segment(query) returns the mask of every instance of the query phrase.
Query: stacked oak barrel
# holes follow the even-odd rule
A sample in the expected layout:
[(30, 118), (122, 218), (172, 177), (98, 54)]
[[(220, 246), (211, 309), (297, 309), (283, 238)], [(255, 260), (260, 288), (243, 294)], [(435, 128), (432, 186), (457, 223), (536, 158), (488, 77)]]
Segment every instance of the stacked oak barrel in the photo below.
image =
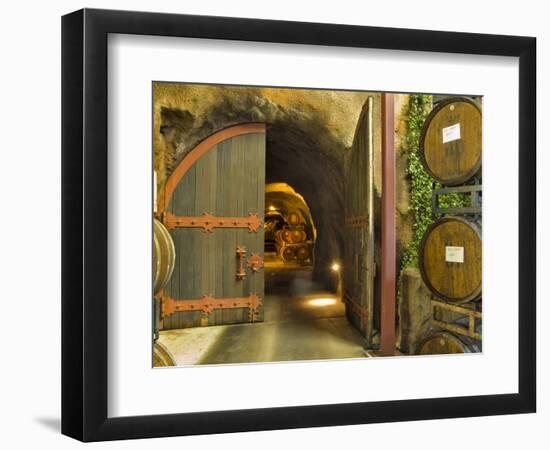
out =
[(305, 226), (298, 212), (292, 211), (286, 217), (286, 221), (289, 225), (275, 233), (276, 250), (279, 256), (284, 262), (296, 262), (302, 264), (307, 264), (312, 262), (312, 249), (313, 245), (312, 241), (307, 239), (307, 234), (305, 230)]
[(169, 232), (163, 224), (155, 218), (153, 221), (153, 266), (152, 268), (153, 276), (153, 367), (172, 366), (176, 365), (171, 355), (165, 347), (158, 341), (159, 333), (160, 309), (160, 300), (158, 296), (170, 279), (174, 270), (176, 257), (174, 242)]
[[(436, 104), (424, 124), (420, 140), (420, 157), (425, 169), (443, 188), (434, 187), (432, 205), (435, 222), (428, 227), (420, 245), (419, 258), (419, 267), (423, 281), (433, 295), (431, 329), (416, 350), (420, 354), (457, 353), (478, 352), (481, 348), (482, 247), (481, 222), (481, 207), (482, 117), (481, 110), (474, 101), (463, 97), (449, 97)], [(441, 196), (457, 194), (468, 200), (468, 204), (457, 207), (439, 207)]]

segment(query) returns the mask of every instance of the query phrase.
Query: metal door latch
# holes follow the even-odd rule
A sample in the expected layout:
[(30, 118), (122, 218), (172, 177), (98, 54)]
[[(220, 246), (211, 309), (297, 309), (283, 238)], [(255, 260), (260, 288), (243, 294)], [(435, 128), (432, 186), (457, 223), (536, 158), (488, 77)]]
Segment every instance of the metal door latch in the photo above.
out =
[(237, 246), (236, 251), (237, 256), (238, 260), (238, 263), (236, 276), (237, 280), (241, 280), (245, 279), (246, 275), (246, 273), (244, 269), (244, 260), (246, 253), (246, 247), (242, 246)]

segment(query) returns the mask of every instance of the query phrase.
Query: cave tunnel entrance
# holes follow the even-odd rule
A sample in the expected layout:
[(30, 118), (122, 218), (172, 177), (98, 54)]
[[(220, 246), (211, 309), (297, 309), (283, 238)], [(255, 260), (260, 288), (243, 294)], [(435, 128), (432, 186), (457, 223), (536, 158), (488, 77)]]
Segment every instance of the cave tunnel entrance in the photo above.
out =
[(339, 157), (344, 155), (345, 149), (315, 126), (305, 127), (303, 123), (287, 121), (268, 124), (266, 136), (266, 189), (264, 219), (265, 296), (264, 305), (265, 321), (295, 320), (302, 323), (305, 331), (308, 321), (323, 318), (339, 318), (346, 322), (345, 307), (341, 297), (339, 273), (343, 256), (344, 189), (343, 162)]
[[(339, 284), (331, 267), (342, 262), (344, 253), (344, 224), (345, 220), (344, 193), (344, 157), (347, 149), (324, 127), (316, 121), (304, 122), (291, 118), (285, 119), (268, 124), (266, 135), (266, 219), (270, 227), (304, 228), (302, 236), (296, 233), (294, 237), (305, 241), (299, 256), (288, 246), (282, 250), (288, 252), (286, 259), (309, 268), (312, 281), (320, 288), (336, 293)], [(298, 226), (286, 223), (292, 212), (298, 217)], [(275, 244), (268, 241), (265, 251), (275, 251)], [(268, 210), (270, 206), (274, 207), (273, 211)]]

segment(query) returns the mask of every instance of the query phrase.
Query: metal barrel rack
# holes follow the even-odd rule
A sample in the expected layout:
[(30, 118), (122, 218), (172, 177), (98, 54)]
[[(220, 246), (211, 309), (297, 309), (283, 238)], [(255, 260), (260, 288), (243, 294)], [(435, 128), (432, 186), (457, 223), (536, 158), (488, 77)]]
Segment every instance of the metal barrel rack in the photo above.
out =
[[(473, 184), (469, 184), (461, 186), (446, 187), (438, 188), (433, 187), (432, 194), (432, 219), (435, 220), (440, 217), (446, 215), (466, 216), (475, 220), (481, 219), (482, 209), (482, 185), (479, 179), (474, 179)], [(439, 206), (439, 199), (442, 196), (454, 193), (461, 194), (468, 194), (470, 197), (470, 205), (466, 207), (450, 208), (446, 208)]]

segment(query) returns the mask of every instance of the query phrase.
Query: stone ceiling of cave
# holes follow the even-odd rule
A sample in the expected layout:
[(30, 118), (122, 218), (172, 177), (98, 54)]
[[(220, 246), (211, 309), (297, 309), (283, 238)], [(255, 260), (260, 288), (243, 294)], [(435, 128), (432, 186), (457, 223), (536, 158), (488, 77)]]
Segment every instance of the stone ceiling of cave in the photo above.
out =
[(222, 99), (237, 104), (242, 101), (243, 97), (252, 95), (264, 100), (273, 104), (273, 108), (300, 115), (318, 118), (323, 124), (343, 146), (348, 147), (352, 144), (356, 124), (363, 104), (370, 93), (366, 92), (337, 91), (302, 89), (268, 88), (229, 86), (205, 85), (178, 83), (154, 83), (154, 107), (157, 113), (162, 107), (188, 111), (199, 120), (204, 119)]

